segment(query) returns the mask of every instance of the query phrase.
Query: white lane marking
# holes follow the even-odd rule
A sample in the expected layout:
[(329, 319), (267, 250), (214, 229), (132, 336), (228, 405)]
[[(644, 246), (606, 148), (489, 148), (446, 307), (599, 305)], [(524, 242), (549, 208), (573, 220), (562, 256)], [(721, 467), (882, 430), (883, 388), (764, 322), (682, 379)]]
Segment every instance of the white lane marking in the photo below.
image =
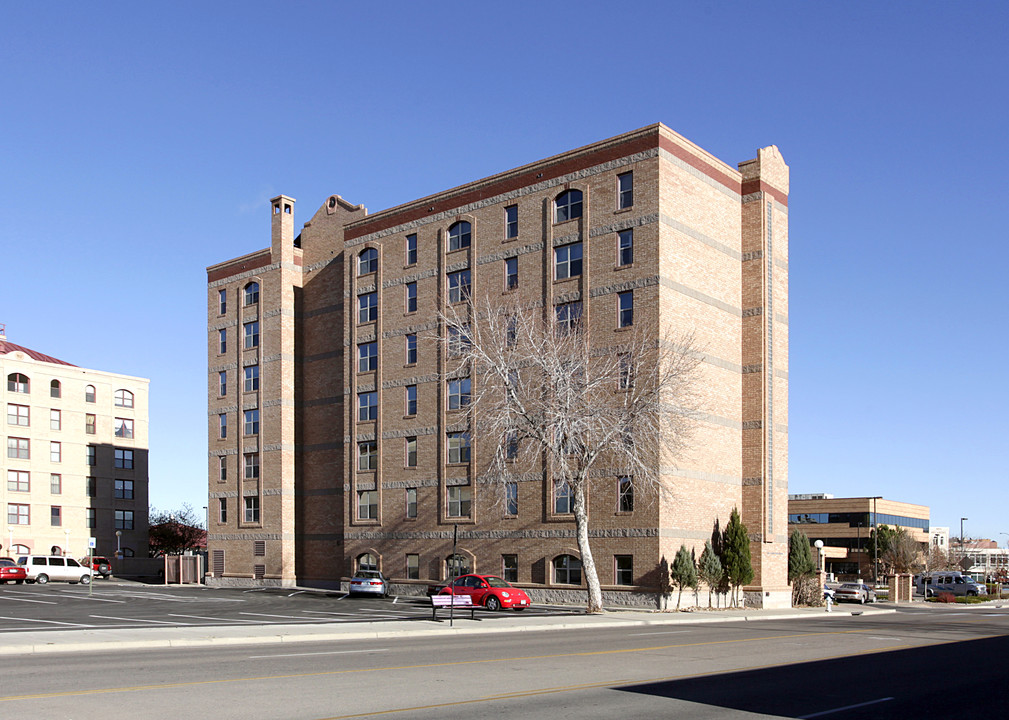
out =
[(358, 617), (357, 613), (328, 612), (324, 611), (314, 611), (306, 610), (305, 613), (331, 615), (353, 617)]
[(379, 648), (381, 649), (361, 650), (340, 651), (318, 652), (308, 653), (286, 654), (255, 656), (249, 656), (249, 659), (276, 658), (285, 657), (295, 657), (321, 655), (349, 654), (362, 653), (385, 652), (387, 648)]
[(100, 619), (110, 619), (128, 622), (140, 622), (162, 624), (177, 626), (184, 625), (193, 625), (190, 623), (179, 622), (171, 621), (163, 621), (138, 618), (130, 618), (113, 616), (91, 615), (89, 617)]
[(298, 591), (296, 591), (287, 595), (287, 597), (292, 597), (299, 594), (301, 594), (305, 591), (300, 590)]
[(181, 617), (195, 619), (200, 619), (214, 621), (223, 621), (243, 623), (258, 623), (254, 620), (236, 619), (215, 617), (199, 616), (184, 614), (173, 614), (171, 613), (167, 616), (176, 617)]
[(248, 612), (241, 612), (240, 614), (244, 615), (264, 617), (270, 617), (288, 619), (292, 619), (304, 621), (319, 621), (323, 619), (307, 618), (303, 616), (295, 616), (275, 614), (258, 613)]
[(4, 595), (0, 595), (0, 599), (14, 601), (27, 602), (45, 604), (58, 604), (58, 603), (51, 601), (38, 600), (25, 598), (9, 597), (5, 594)]
[(39, 619), (25, 618), (19, 618), (0, 616), (0, 619), (4, 619), (22, 622), (32, 622), (53, 624), (57, 625), (87, 628), (96, 627), (93, 625), (78, 623), (72, 623)]
[(81, 594), (77, 594), (69, 592), (57, 592), (56, 594), (60, 597), (90, 601), (106, 602), (123, 604), (127, 601), (95, 597)]
[(859, 708), (893, 700), (893, 697), (888, 697), (832, 709), (815, 713), (799, 716), (798, 720), (808, 720), (808, 719)]
[(683, 634), (691, 632), (689, 631), (652, 631), (654, 632), (636, 633), (628, 634), (628, 636), (643, 636), (650, 635), (673, 634)]
[(869, 639), (884, 641), (893, 641), (897, 642), (902, 640), (902, 638), (893, 637), (877, 636), (865, 636)]

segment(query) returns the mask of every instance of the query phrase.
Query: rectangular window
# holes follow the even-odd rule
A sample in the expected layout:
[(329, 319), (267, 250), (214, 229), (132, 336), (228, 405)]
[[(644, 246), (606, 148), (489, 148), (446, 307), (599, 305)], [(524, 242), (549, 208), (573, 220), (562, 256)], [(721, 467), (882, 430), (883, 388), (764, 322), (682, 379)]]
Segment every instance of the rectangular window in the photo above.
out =
[(257, 496), (248, 496), (244, 498), (244, 519), (246, 523), (258, 523), (260, 520), (260, 498)]
[(258, 453), (248, 453), (244, 455), (244, 476), (246, 480), (258, 479), (260, 471), (259, 458)]
[(377, 342), (367, 342), (358, 345), (358, 372), (367, 372), (377, 370), (378, 361)]
[(405, 305), (407, 313), (413, 313), (417, 311), (417, 283), (415, 282), (405, 283)]
[(56, 463), (60, 463), (62, 454), (61, 449), (61, 442), (50, 441), (50, 462)]
[(629, 555), (618, 555), (614, 557), (614, 564), (615, 568), (614, 579), (616, 585), (630, 586), (634, 584), (633, 579), (633, 557)]
[(114, 467), (120, 469), (133, 469), (134, 465), (134, 451), (130, 449), (122, 449), (116, 448), (114, 451)]
[(258, 365), (244, 367), (244, 383), (243, 388), (244, 392), (255, 392), (259, 390), (259, 369)]
[(634, 365), (629, 354), (624, 353), (619, 355), (619, 389), (624, 390), (628, 390), (634, 386)]
[(516, 257), (505, 259), (505, 291), (515, 290), (518, 286), (518, 258)]
[(406, 575), (407, 579), (419, 579), (419, 565), (420, 563), (418, 554), (406, 554)]
[(515, 430), (507, 432), (505, 452), (505, 459), (511, 461), (517, 459), (519, 451), (519, 440), (517, 432)]
[(450, 357), (460, 357), (471, 345), (469, 326), (466, 325), (462, 327), (448, 326), (448, 353)]
[(227, 523), (227, 498), (219, 498), (219, 523)]
[(7, 457), (14, 459), (30, 459), (30, 446), (29, 439), (25, 438), (18, 438), (8, 437), (7, 442)]
[(358, 421), (372, 421), (377, 420), (378, 414), (378, 395), (376, 391), (358, 393)]
[(134, 436), (134, 420), (126, 418), (115, 418), (115, 435), (117, 438), (132, 439)]
[(87, 477), (86, 482), (86, 495), (89, 497), (97, 497), (97, 478), (93, 477)]
[(219, 414), (219, 439), (227, 439), (227, 414)]
[(223, 290), (219, 290), (219, 314), (222, 315), (226, 314), (227, 308), (227, 291), (222, 289)]
[(417, 518), (418, 514), (417, 488), (406, 488), (406, 518)]
[(448, 410), (459, 410), (464, 408), (469, 404), (471, 395), (471, 382), (470, 378), (461, 378), (448, 381)]
[(415, 468), (418, 464), (418, 444), (417, 437), (405, 437), (405, 459), (406, 467)]
[(633, 311), (634, 313), (633, 291), (627, 291), (618, 293), (618, 327), (629, 327), (633, 325)]
[(634, 496), (633, 479), (629, 476), (618, 478), (618, 511), (625, 513), (633, 512), (634, 508)]
[(617, 209), (623, 209), (632, 207), (634, 202), (633, 193), (633, 172), (628, 172), (617, 175), (618, 194)]
[(8, 503), (8, 525), (30, 525), (30, 507), (28, 504)]
[(416, 234), (408, 234), (405, 239), (406, 247), (406, 265), (412, 265), (416, 264), (418, 260), (417, 257), (418, 247)]
[(571, 486), (566, 480), (554, 480), (554, 514), (572, 514), (573, 492)]
[(555, 248), (555, 280), (561, 280), (582, 275), (582, 242), (577, 242), (571, 244), (562, 246)]
[(92, 435), (96, 434), (96, 415), (91, 413), (85, 415), (86, 425), (86, 429), (85, 427), (86, 434)]
[(50, 492), (57, 495), (62, 493), (62, 478), (60, 474), (51, 474), (50, 479)]
[(61, 430), (61, 411), (57, 409), (50, 409), (50, 429), (57, 431)]
[(471, 513), (472, 491), (471, 487), (459, 486), (447, 487), (447, 515), (450, 517), (469, 517)]
[(259, 435), (259, 409), (244, 410), (244, 435)]
[(558, 331), (563, 334), (567, 334), (575, 332), (579, 329), (582, 311), (582, 305), (580, 301), (560, 304), (555, 306)]
[(470, 462), (470, 438), (469, 433), (463, 432), (453, 432), (448, 434), (447, 440), (448, 458), (448, 463), (453, 464), (461, 464)]
[(51, 526), (56, 527), (60, 527), (62, 524), (62, 517), (61, 506), (51, 506), (50, 509)]
[(518, 582), (518, 558), (516, 554), (502, 554), (502, 578), (507, 582), (514, 583)]
[(378, 491), (374, 490), (368, 490), (366, 491), (358, 491), (357, 496), (357, 520), (378, 520)]
[(29, 413), (29, 406), (8, 404), (7, 421), (9, 425), (30, 426)]
[(358, 470), (363, 471), (371, 471), (377, 469), (378, 461), (377, 441), (365, 441), (358, 443)]
[(87, 528), (92, 529), (96, 528), (97, 525), (96, 520), (96, 510), (93, 508), (86, 508), (86, 524)]
[(633, 230), (629, 229), (618, 233), (618, 266), (627, 266), (633, 264)]
[(30, 475), (29, 471), (7, 470), (7, 491), (30, 492)]
[(406, 365), (413, 365), (417, 363), (418, 359), (418, 353), (417, 334), (408, 334), (405, 336), (406, 350)]
[(134, 480), (116, 479), (114, 482), (114, 496), (118, 499), (134, 499)]
[(259, 321), (254, 321), (244, 324), (244, 349), (251, 349), (259, 347)]
[(378, 299), (377, 292), (370, 292), (358, 296), (358, 324), (376, 322), (378, 318)]
[(518, 482), (509, 482), (505, 484), (505, 515), (514, 516), (518, 515)]
[(471, 274), (469, 269), (448, 274), (448, 299), (449, 303), (457, 303), (465, 301), (469, 299), (471, 294)]
[(227, 330), (222, 328), (219, 332), (219, 354), (223, 354), (227, 352)]
[(517, 238), (519, 233), (518, 220), (518, 209), (517, 205), (512, 205), (504, 208), (505, 214), (505, 238), (510, 239)]
[(227, 395), (227, 376), (225, 371), (219, 371), (219, 395), (222, 397)]
[(223, 481), (227, 480), (227, 460), (226, 456), (219, 456), (219, 480)]
[(415, 416), (417, 413), (417, 385), (409, 385), (405, 387), (405, 414), (408, 416)]
[(115, 510), (115, 529), (123, 529), (132, 530), (134, 527), (134, 513), (130, 510)]

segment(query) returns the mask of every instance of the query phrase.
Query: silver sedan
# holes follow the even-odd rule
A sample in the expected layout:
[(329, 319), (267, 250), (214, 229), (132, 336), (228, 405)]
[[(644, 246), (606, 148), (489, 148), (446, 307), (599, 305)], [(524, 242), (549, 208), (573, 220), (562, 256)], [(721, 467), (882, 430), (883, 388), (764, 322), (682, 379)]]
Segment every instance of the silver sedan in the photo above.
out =
[(375, 595), (381, 597), (386, 597), (389, 593), (389, 585), (388, 580), (380, 571), (372, 570), (359, 570), (352, 578), (349, 585), (349, 595), (363, 594)]
[(867, 602), (874, 603), (877, 598), (874, 590), (864, 583), (843, 583), (835, 590), (835, 601), (851, 601), (863, 604)]

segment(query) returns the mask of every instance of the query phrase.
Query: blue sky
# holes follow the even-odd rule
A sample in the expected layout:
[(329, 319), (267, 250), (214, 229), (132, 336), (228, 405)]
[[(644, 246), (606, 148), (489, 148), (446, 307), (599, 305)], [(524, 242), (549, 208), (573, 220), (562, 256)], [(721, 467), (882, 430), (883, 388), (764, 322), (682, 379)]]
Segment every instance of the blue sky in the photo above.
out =
[(151, 501), (161, 510), (206, 503), (206, 266), (269, 245), (269, 197), (282, 193), (296, 197), (299, 227), (333, 192), (375, 211), (661, 120), (731, 165), (755, 156), (758, 147), (776, 143), (790, 166), (790, 491), (882, 496), (931, 506), (933, 525), (965, 526), (968, 535), (1007, 540), (1008, 386), (1002, 366), (1009, 351), (1004, 303), (1009, 234), (1006, 230), (1009, 70), (1006, 54), (1007, 3), (492, 3), (181, 2), (84, 4), (4, 3), (0, 37), (0, 234), (7, 266), (0, 284), (0, 323), (6, 323), (9, 340), (84, 366), (151, 378)]

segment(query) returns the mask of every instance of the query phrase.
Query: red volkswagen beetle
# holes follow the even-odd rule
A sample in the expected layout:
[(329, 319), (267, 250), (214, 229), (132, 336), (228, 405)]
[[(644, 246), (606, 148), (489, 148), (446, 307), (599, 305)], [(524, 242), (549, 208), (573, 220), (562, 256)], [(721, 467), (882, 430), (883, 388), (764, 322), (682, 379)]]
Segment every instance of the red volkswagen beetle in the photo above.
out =
[(6, 558), (0, 559), (0, 584), (4, 584), (9, 581), (13, 581), (17, 584), (24, 584), (27, 574), (26, 568), (15, 563), (12, 559)]
[(441, 590), (439, 594), (470, 595), (474, 606), (482, 606), (491, 611), (496, 611), (503, 608), (520, 611), (530, 606), (531, 601), (524, 591), (514, 587), (500, 577), (485, 575), (478, 575), (471, 574), (458, 577), (452, 583)]

